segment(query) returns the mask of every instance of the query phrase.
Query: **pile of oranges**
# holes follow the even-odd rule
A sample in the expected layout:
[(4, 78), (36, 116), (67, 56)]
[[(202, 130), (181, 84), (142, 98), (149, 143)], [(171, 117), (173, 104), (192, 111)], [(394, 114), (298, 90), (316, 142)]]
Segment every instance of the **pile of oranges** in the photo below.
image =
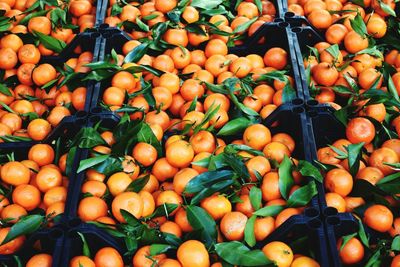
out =
[[(36, 144), (29, 149), (27, 158), (17, 161), (11, 158), (10, 161), (2, 165), (0, 170), (1, 184), (1, 189), (0, 216), (3, 223), (0, 233), (0, 240), (4, 240), (11, 230), (12, 226), (23, 220), (37, 219), (37, 214), (44, 214), (40, 217), (36, 230), (42, 225), (53, 225), (56, 217), (64, 212), (64, 208), (67, 195), (68, 179), (65, 175), (67, 154), (62, 155), (55, 165), (55, 151), (52, 146), (45, 144)], [(26, 238), (24, 234), (18, 236), (9, 242), (0, 246), (0, 254), (13, 254), (23, 245)], [(39, 209), (44, 211), (42, 213), (38, 213)]]
[[(93, 63), (94, 53), (78, 46), (70, 58), (56, 66), (48, 63), (48, 56), (58, 56), (77, 34), (95, 26), (96, 4), (87, 0), (75, 0), (68, 2), (24, 0), (1, 0), (2, 17), (0, 21), (0, 143), (31, 140), (39, 142), (30, 147), (26, 156), (7, 154), (0, 167), (0, 255), (17, 253), (32, 232), (42, 227), (59, 227), (69, 197), (67, 193), (69, 184), (81, 192), (76, 207), (67, 207), (66, 218), (78, 217), (85, 224), (92, 224), (124, 243), (124, 253), (106, 243), (90, 249), (82, 234), (83, 251), (68, 258), (69, 266), (163, 266), (285, 266), (289, 267), (320, 266), (312, 250), (306, 249), (313, 241), (306, 230), (295, 243), (296, 232), (277, 239), (274, 233), (279, 227), (286, 227), (294, 217), (303, 218), (305, 210), (321, 191), (318, 186), (324, 187), (326, 204), (341, 213), (351, 212), (359, 224), (358, 232), (337, 239), (337, 252), (344, 265), (399, 266), (400, 236), (399, 191), (400, 147), (400, 48), (394, 40), (400, 40), (394, 0), (368, 0), (353, 2), (342, 0), (292, 0), (287, 3), (289, 11), (307, 18), (309, 22), (325, 39), (308, 47), (303, 59), (293, 59), (286, 45), (271, 45), (270, 35), (263, 36), (254, 42), (263, 52), (246, 51), (236, 56), (233, 47), (242, 45), (267, 23), (278, 28), (274, 20), (280, 15), (282, 4), (264, 0), (226, 1), (205, 1), (193, 0), (109, 1), (104, 21), (110, 26), (120, 28), (130, 40), (110, 49), (103, 61)], [(300, 133), (280, 129), (281, 121), (265, 124), (264, 119), (297, 96), (302, 97), (301, 90), (309, 90), (312, 97), (320, 103), (332, 107), (331, 112), (344, 127), (346, 132), (331, 144), (324, 143), (318, 150), (316, 162), (305, 162), (302, 152), (306, 146), (295, 141)], [(46, 137), (66, 117), (95, 106), (101, 107), (104, 113), (118, 115), (114, 125), (86, 123), (72, 140), (67, 140), (63, 149), (59, 142), (47, 144)], [(53, 266), (53, 256), (40, 249), (40, 253), (25, 261), (26, 266)], [(295, 82), (295, 60), (303, 60), (307, 88)], [(89, 79), (101, 84), (100, 99), (88, 99), (92, 94), (85, 85)], [(71, 176), (71, 164), (80, 160), (77, 171)], [(101, 36), (106, 44), (111, 40)]]
[(56, 66), (46, 63), (46, 57), (60, 53), (74, 38), (78, 32), (94, 26), (96, 8), (91, 1), (81, 0), (72, 1), (68, 4), (55, 1), (1, 1), (0, 6), (3, 15), (2, 19), (4, 23), (0, 38), (0, 58), (1, 82), (0, 99), (2, 107), (1, 111), (0, 132), (1, 142), (22, 141), (30, 140), (41, 141), (58, 125), (63, 118), (77, 111), (84, 109), (86, 96), (86, 85), (68, 82), (69, 76), (87, 72), (88, 68), (83, 65), (92, 61), (93, 56), (92, 52), (83, 52), (79, 46), (75, 51), (81, 55), (77, 58), (72, 58)]

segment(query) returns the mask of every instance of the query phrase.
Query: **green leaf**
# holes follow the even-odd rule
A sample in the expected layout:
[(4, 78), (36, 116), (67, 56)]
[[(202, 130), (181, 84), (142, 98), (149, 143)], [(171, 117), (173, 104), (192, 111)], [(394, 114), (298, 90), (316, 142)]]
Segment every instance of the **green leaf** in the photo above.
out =
[(48, 10), (42, 10), (35, 12), (33, 12), (27, 15), (19, 21), (19, 24), (22, 25), (27, 25), (30, 19), (35, 18), (33, 17), (43, 16), (47, 14), (50, 10), (50, 9)]
[(140, 17), (136, 17), (136, 23), (141, 30), (145, 32), (149, 32), (150, 30), (148, 25), (142, 22), (139, 18)]
[(7, 96), (12, 96), (12, 94), (9, 88), (3, 84), (0, 84), (0, 93), (1, 93)]
[(212, 195), (217, 192), (220, 192), (229, 188), (234, 182), (233, 178), (228, 180), (222, 180), (224, 181), (217, 182), (206, 188), (202, 190), (193, 197), (190, 203), (190, 204), (195, 205), (196, 205), (202, 200)]
[(261, 189), (255, 186), (253, 186), (250, 190), (249, 195), (250, 201), (252, 206), (256, 211), (260, 209), (261, 208), (262, 200), (262, 194)]
[(202, 0), (193, 0), (190, 5), (193, 7), (195, 7), (203, 9), (209, 9), (207, 10), (213, 9), (219, 5), (223, 3), (223, 0), (210, 0), (206, 1)]
[(223, 126), (219, 131), (217, 134), (217, 135), (222, 136), (228, 136), (237, 134), (243, 131), (250, 125), (251, 125), (251, 121), (246, 118), (242, 117), (240, 117), (230, 121)]
[(66, 163), (66, 171), (65, 171), (67, 176), (69, 176), (70, 175), (72, 171), (72, 167), (74, 164), (75, 156), (77, 151), (77, 147), (75, 146), (74, 146), (68, 151)]
[(289, 82), (286, 82), (286, 84), (283, 89), (282, 100), (283, 103), (287, 103), (291, 101), (296, 98), (296, 92)]
[(396, 17), (396, 14), (394, 10), (388, 5), (383, 2), (384, 1), (379, 0), (379, 4), (381, 8), (385, 13), (390, 15), (394, 17)]
[(303, 186), (296, 190), (292, 193), (287, 201), (287, 205), (290, 207), (299, 207), (307, 205), (310, 201), (318, 192), (314, 181), (310, 181), (307, 185)]
[(143, 188), (148, 182), (150, 177), (150, 175), (145, 175), (144, 177), (138, 178), (131, 182), (128, 187), (127, 187), (125, 191), (128, 192), (136, 192), (136, 193), (140, 192)]
[(189, 181), (185, 188), (184, 192), (189, 194), (196, 193), (200, 192), (201, 190), (206, 189), (216, 183), (221, 181), (232, 180), (232, 178), (234, 174), (231, 170), (220, 170), (218, 171), (210, 171), (199, 174)]
[(261, 250), (251, 250), (240, 242), (236, 241), (228, 242), (219, 243), (215, 245), (215, 250), (219, 257), (230, 264), (244, 266), (275, 266), (273, 262), (269, 260)]
[(139, 221), (133, 214), (132, 215), (129, 211), (122, 209), (120, 209), (121, 214), (125, 220), (128, 225), (133, 226), (137, 226), (141, 225), (140, 219)]
[(360, 219), (356, 219), (358, 220), (359, 227), (358, 234), (362, 243), (368, 248), (369, 248), (369, 241), (362, 222)]
[(400, 235), (398, 235), (395, 237), (394, 238), (391, 245), (391, 250), (394, 251), (400, 251)]
[(355, 17), (355, 18), (350, 20), (351, 26), (356, 33), (357, 33), (364, 38), (367, 34), (367, 29), (365, 24), (360, 14), (358, 13)]
[(343, 237), (342, 239), (342, 243), (340, 248), (339, 251), (341, 251), (344, 247), (351, 239), (357, 235), (357, 233), (354, 233)]
[(395, 100), (400, 101), (400, 99), (397, 91), (391, 76), (389, 74), (388, 79), (388, 90), (391, 95), (392, 96), (393, 96)]
[(132, 50), (125, 56), (124, 63), (134, 62), (135, 63), (141, 59), (146, 53), (148, 49), (149, 45), (149, 43), (145, 42), (147, 43), (143, 43), (137, 46)]
[(365, 267), (377, 267), (381, 266), (380, 263), (381, 251), (380, 249), (379, 249), (375, 251), (369, 259), (368, 261), (365, 265)]
[(62, 52), (62, 50), (66, 47), (66, 43), (64, 41), (60, 40), (48, 35), (46, 35), (40, 32), (34, 31), (34, 35), (38, 38), (41, 44), (43, 44), (44, 47), (58, 53)]
[(118, 16), (120, 13), (121, 15), (121, 13), (123, 9), (118, 3), (116, 3), (112, 5), (111, 10), (111, 14), (109, 15), (114, 16)]
[(142, 123), (139, 131), (137, 134), (137, 138), (138, 142), (143, 142), (151, 145), (157, 150), (158, 156), (161, 156), (162, 154), (162, 147), (160, 143), (154, 134), (152, 130), (148, 124), (146, 123)]
[(193, 229), (199, 231), (202, 237), (202, 241), (206, 243), (208, 248), (212, 246), (212, 245), (216, 243), (217, 233), (217, 228), (216, 224), (214, 220), (205, 210), (200, 207), (191, 205), (186, 207), (187, 217), (189, 222)]
[(304, 176), (311, 177), (315, 180), (321, 183), (323, 182), (323, 177), (318, 169), (312, 164), (311, 163), (304, 160), (299, 160), (297, 167), (298, 171)]
[(150, 256), (153, 256), (165, 253), (169, 250), (171, 249), (175, 249), (175, 247), (170, 245), (164, 244), (152, 244), (150, 247)]
[(254, 3), (255, 3), (257, 7), (259, 12), (262, 13), (262, 4), (261, 0), (255, 0)]
[(372, 46), (374, 47), (369, 47), (360, 51), (356, 53), (356, 55), (363, 54), (368, 54), (372, 56), (377, 57), (381, 59), (383, 59), (383, 57), (382, 52), (377, 49), (376, 46)]
[(255, 246), (256, 242), (255, 234), (254, 229), (255, 222), (257, 218), (258, 217), (254, 215), (250, 217), (246, 224), (244, 232), (244, 239), (247, 244), (251, 247)]
[(179, 206), (178, 204), (164, 203), (164, 204), (157, 207), (154, 212), (149, 216), (145, 218), (148, 219), (155, 218), (159, 217), (164, 216), (168, 217), (172, 212), (176, 210)]
[(82, 253), (84, 256), (91, 258), (91, 256), (90, 249), (86, 240), (86, 239), (82, 233), (78, 232), (77, 233), (80, 237), (82, 241), (83, 244)]
[(18, 222), (13, 225), (8, 233), (0, 245), (3, 245), (16, 238), (20, 236), (30, 234), (38, 230), (41, 226), (45, 219), (45, 217), (41, 215), (34, 214), (32, 215), (27, 215), (23, 217), (20, 218)]
[(280, 163), (278, 171), (279, 175), (279, 188), (283, 198), (287, 200), (289, 192), (294, 184), (294, 181), (292, 175), (292, 162), (289, 157), (288, 158), (285, 154), (283, 161)]
[(90, 158), (80, 161), (79, 167), (77, 171), (77, 173), (79, 173), (96, 165), (106, 160), (111, 156), (109, 155), (102, 155), (96, 157)]
[(254, 22), (258, 20), (258, 17), (254, 17), (254, 18), (242, 24), (241, 24), (237, 27), (235, 29), (232, 33), (235, 34), (240, 33), (247, 30)]
[(254, 212), (253, 211), (253, 215), (255, 215), (263, 217), (275, 216), (281, 212), (284, 208), (284, 206), (278, 205), (270, 205), (272, 206), (267, 206), (260, 209)]
[(12, 110), (9, 106), (4, 103), (5, 102), (0, 101), (0, 105), (7, 111), (11, 113), (17, 114), (16, 113), (16, 112)]
[(339, 55), (340, 52), (339, 47), (337, 44), (335, 44), (325, 49), (334, 59), (337, 59)]
[(237, 175), (239, 177), (245, 180), (249, 180), (250, 179), (250, 175), (248, 170), (244, 163), (239, 155), (235, 154), (225, 153), (223, 154), (223, 158), (225, 158), (225, 162), (230, 166)]
[(361, 143), (355, 144), (351, 144), (346, 147), (346, 149), (348, 153), (348, 164), (350, 169), (350, 173), (354, 176), (356, 175), (359, 169), (360, 163), (362, 156), (362, 149), (364, 145), (364, 144), (362, 141)]

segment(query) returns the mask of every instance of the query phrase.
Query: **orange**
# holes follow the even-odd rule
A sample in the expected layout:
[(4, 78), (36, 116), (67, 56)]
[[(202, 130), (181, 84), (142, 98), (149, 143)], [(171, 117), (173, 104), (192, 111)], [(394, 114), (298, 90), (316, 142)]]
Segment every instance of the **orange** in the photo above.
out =
[(1, 217), (3, 220), (6, 219), (13, 219), (8, 222), (10, 223), (14, 223), (18, 222), (20, 217), (23, 216), (27, 215), (27, 211), (21, 206), (17, 204), (10, 204), (2, 209), (1, 213)]
[(369, 182), (374, 185), (381, 179), (385, 176), (384, 175), (380, 170), (380, 169), (374, 167), (370, 167), (368, 166), (358, 171), (356, 178), (361, 179), (363, 179)]
[(275, 230), (275, 221), (273, 217), (266, 217), (264, 218), (257, 218), (254, 225), (254, 229), (255, 237), (257, 241), (262, 241), (270, 234)]
[(52, 256), (48, 254), (42, 253), (40, 254), (39, 254), (32, 256), (26, 264), (26, 267), (34, 267), (38, 266), (43, 267), (51, 267), (52, 265)]
[(156, 161), (157, 157), (157, 151), (152, 145), (143, 142), (137, 143), (133, 149), (132, 155), (135, 159), (137, 161), (146, 167), (151, 165)]
[(137, 218), (141, 218), (143, 211), (143, 201), (141, 197), (136, 193), (132, 192), (123, 192), (116, 196), (112, 202), (112, 213), (115, 218), (120, 222), (126, 222), (122, 215), (121, 214), (120, 210), (123, 209), (130, 213)]
[(182, 168), (187, 167), (189, 166), (194, 156), (194, 151), (191, 145), (186, 141), (181, 140), (179, 141), (174, 142), (167, 147), (166, 148), (166, 158), (169, 163), (173, 166), (178, 168)]
[(344, 199), (346, 203), (346, 212), (353, 212), (354, 209), (360, 206), (365, 204), (365, 202), (363, 198), (359, 197), (345, 197)]
[(115, 196), (125, 191), (126, 189), (130, 184), (133, 180), (131, 179), (129, 175), (124, 172), (116, 172), (118, 173), (114, 173), (107, 181), (107, 186), (110, 192), (113, 196)]
[(297, 215), (301, 213), (299, 209), (293, 208), (287, 208), (283, 210), (276, 216), (275, 223), (275, 228), (277, 228), (293, 215)]
[(49, 122), (43, 119), (38, 118), (33, 120), (29, 123), (27, 128), (28, 134), (32, 139), (36, 141), (40, 141), (44, 139), (49, 134), (51, 130), (51, 126)]
[(248, 219), (247, 216), (242, 213), (242, 212), (235, 211), (233, 212), (229, 212), (224, 215), (220, 223), (220, 229), (225, 238), (232, 241), (239, 241), (243, 239), (244, 235), (244, 230)]
[(76, 256), (72, 258), (69, 264), (70, 267), (78, 267), (82, 266), (83, 267), (95, 267), (95, 263), (89, 257), (85, 256)]
[(264, 175), (261, 187), (263, 200), (268, 201), (278, 199), (282, 197), (279, 188), (279, 176), (277, 172), (270, 172), (265, 175)]
[(320, 85), (326, 86), (330, 86), (334, 85), (339, 76), (339, 74), (337, 70), (327, 62), (322, 62), (313, 67), (312, 70), (312, 76), (316, 83)]
[(18, 52), (19, 48), (23, 46), (23, 42), (21, 38), (18, 35), (14, 34), (10, 34), (3, 36), (0, 41), (0, 44), (2, 48), (11, 48), (14, 52)]
[(318, 267), (320, 266), (318, 262), (317, 262), (313, 259), (309, 257), (304, 256), (300, 256), (296, 258), (295, 258), (291, 265), (291, 267)]
[(133, 266), (138, 267), (146, 267), (150, 266), (155, 263), (154, 262), (158, 263), (166, 258), (166, 254), (162, 254), (151, 256), (150, 253), (150, 246), (143, 246), (137, 250), (133, 258), (132, 262)]
[(46, 192), (52, 188), (63, 185), (62, 184), (62, 175), (59, 169), (54, 168), (45, 166), (46, 167), (41, 168), (39, 172), (37, 173), (35, 181), (37, 186), (40, 191), (45, 193)]
[(94, 261), (96, 267), (123, 267), (124, 265), (122, 257), (117, 250), (111, 247), (106, 247), (101, 249), (95, 254)]
[(347, 196), (351, 191), (353, 187), (353, 179), (351, 175), (348, 171), (341, 169), (333, 169), (328, 172), (325, 177), (324, 184), (325, 182), (325, 188), (331, 192), (337, 193), (343, 197)]
[(174, 235), (180, 238), (182, 237), (182, 231), (178, 224), (174, 222), (170, 221), (167, 221), (160, 226), (160, 231), (164, 233), (169, 233)]
[(65, 203), (63, 202), (58, 202), (51, 204), (46, 210), (46, 216), (53, 218), (60, 214), (64, 213), (65, 205)]
[(40, 192), (37, 188), (31, 185), (27, 184), (17, 186), (13, 191), (12, 194), (13, 203), (18, 204), (24, 208), (28, 211), (30, 211), (38, 207), (41, 201), (41, 197)]
[(359, 34), (354, 31), (351, 31), (347, 33), (344, 39), (344, 45), (347, 51), (354, 54), (362, 50), (367, 48), (369, 44), (368, 39), (368, 38), (360, 36)]
[(182, 195), (188, 182), (193, 179), (193, 178), (199, 174), (197, 171), (191, 168), (185, 168), (183, 169), (182, 169), (174, 175), (173, 182), (174, 191), (179, 194)]
[(86, 222), (89, 221), (95, 221), (97, 218), (106, 216), (108, 208), (106, 203), (103, 199), (96, 197), (86, 197), (81, 200), (78, 207), (78, 215), (82, 220)]
[(86, 100), (86, 87), (77, 87), (72, 93), (72, 104), (75, 109), (79, 111), (84, 109)]
[(29, 32), (33, 33), (35, 31), (48, 35), (51, 33), (51, 22), (47, 17), (43, 16), (37, 16), (39, 17), (34, 17), (29, 20), (28, 24), (28, 28)]
[(277, 47), (275, 47), (270, 49), (265, 53), (264, 58), (264, 62), (266, 66), (271, 67), (272, 67), (278, 70), (282, 70), (287, 64), (287, 53), (284, 49)]
[(326, 202), (328, 207), (332, 207), (336, 208), (338, 212), (345, 212), (346, 210), (346, 203), (342, 196), (336, 193), (326, 193), (325, 196)]
[(187, 213), (185, 209), (184, 208), (180, 208), (176, 213), (174, 219), (176, 224), (178, 224), (182, 231), (185, 232), (189, 232), (193, 231), (193, 229), (189, 222), (187, 218)]
[(49, 189), (44, 195), (43, 198), (43, 204), (47, 207), (57, 202), (64, 202), (66, 201), (67, 193), (67, 189), (64, 187), (60, 186)]
[(371, 121), (365, 118), (358, 117), (349, 121), (346, 128), (346, 134), (347, 138), (351, 143), (356, 144), (362, 142), (366, 143), (367, 144), (371, 142), (374, 139), (375, 135), (375, 128)]
[(19, 61), (23, 64), (28, 63), (35, 64), (39, 63), (40, 59), (40, 53), (38, 49), (32, 44), (24, 44), (18, 51), (18, 57)]
[(0, 172), (2, 181), (6, 183), (11, 185), (16, 186), (24, 184), (28, 184), (30, 180), (30, 172), (28, 168), (21, 163), (17, 162), (13, 161), (15, 162), (9, 162), (3, 165), (1, 168)]
[(0, 51), (0, 68), (5, 70), (9, 70), (14, 68), (18, 62), (18, 58), (16, 52), (10, 48), (1, 48)]
[(32, 79), (35, 84), (39, 86), (45, 85), (47, 83), (55, 79), (57, 75), (56, 69), (51, 65), (46, 63), (42, 64), (41, 64), (34, 69), (32, 73)]
[(290, 153), (291, 155), (289, 148), (285, 145), (279, 142), (270, 142), (264, 147), (263, 152), (264, 153), (266, 158), (270, 159), (275, 160), (279, 163), (283, 160), (285, 155), (289, 157), (290, 157)]
[(327, 41), (331, 44), (340, 44), (344, 39), (348, 31), (346, 27), (342, 24), (334, 24), (330, 26), (329, 26), (325, 33), (325, 37)]
[(391, 263), (390, 267), (399, 267), (400, 265), (400, 255), (398, 255), (394, 257)]
[(182, 17), (188, 24), (193, 23), (199, 20), (199, 13), (197, 9), (191, 6), (186, 6), (184, 10), (183, 9)]
[(271, 142), (271, 133), (269, 129), (265, 126), (261, 124), (255, 124), (250, 126), (244, 131), (243, 136), (243, 140), (245, 144), (253, 148), (258, 150), (262, 150), (265, 146), (266, 145)]
[(332, 23), (333, 22), (331, 14), (326, 10), (322, 9), (315, 9), (317, 10), (313, 10), (308, 16), (308, 18), (311, 24), (318, 29), (327, 29)]
[(117, 87), (109, 87), (104, 91), (103, 96), (103, 100), (106, 105), (115, 106), (122, 106), (124, 102), (125, 98), (125, 92), (124, 90)]
[(155, 202), (153, 197), (152, 194), (147, 191), (142, 190), (142, 191), (139, 192), (139, 196), (140, 196), (143, 202), (143, 209), (142, 216), (145, 217), (150, 215), (154, 212), (155, 208)]
[(279, 241), (274, 241), (265, 245), (262, 249), (263, 252), (267, 258), (275, 262), (276, 265), (280, 267), (290, 267), (293, 260), (293, 253), (290, 247), (284, 243)]
[(249, 172), (252, 181), (257, 181), (256, 172), (257, 172), (262, 176), (263, 176), (271, 170), (271, 167), (269, 162), (268, 159), (262, 156), (256, 156), (250, 159), (246, 162), (246, 166)]
[(375, 230), (379, 232), (385, 232), (390, 230), (392, 226), (393, 220), (393, 215), (392, 213), (386, 206), (380, 205), (375, 204), (366, 209), (363, 220), (366, 225)]
[(196, 240), (190, 240), (186, 241), (180, 245), (177, 251), (177, 257), (178, 261), (182, 264), (182, 267), (206, 267), (210, 266), (210, 261), (208, 252), (204, 244)]
[(232, 205), (228, 199), (225, 196), (221, 195), (216, 195), (208, 197), (201, 201), (201, 207), (207, 211), (215, 221), (220, 219), (226, 214), (232, 211)]
[(379, 169), (384, 175), (387, 175), (392, 173), (395, 172), (392, 168), (384, 164), (385, 163), (397, 163), (399, 162), (399, 158), (396, 152), (391, 149), (386, 147), (382, 147), (373, 151), (369, 158), (369, 164), (371, 167), (375, 167)]
[(179, 262), (179, 261), (172, 259), (164, 259), (163, 261), (162, 259), (158, 265), (160, 267), (182, 267), (182, 266)]
[(340, 250), (342, 243), (342, 239), (339, 239), (338, 244), (339, 254), (341, 261), (345, 264), (349, 265), (358, 263), (363, 259), (364, 255), (364, 248), (362, 244), (358, 239), (353, 237), (347, 242), (341, 250)]
[[(19, 248), (21, 248), (25, 241), (25, 236), (20, 236), (12, 240), (7, 243), (0, 246), (0, 254), (4, 254), (7, 255), (15, 253)], [(0, 243), (3, 241), (9, 232), (10, 231), (10, 227), (0, 228)]]

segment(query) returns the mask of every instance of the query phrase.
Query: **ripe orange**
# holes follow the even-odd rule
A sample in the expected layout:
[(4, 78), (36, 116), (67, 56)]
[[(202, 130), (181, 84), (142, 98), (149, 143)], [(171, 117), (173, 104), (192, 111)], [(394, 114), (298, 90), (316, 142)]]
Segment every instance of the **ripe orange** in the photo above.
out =
[(371, 121), (365, 118), (357, 117), (358, 118), (351, 119), (348, 123), (346, 129), (346, 134), (347, 138), (351, 143), (356, 144), (362, 142), (366, 144), (370, 143), (374, 138), (375, 136), (375, 128)]
[(166, 258), (166, 254), (162, 254), (151, 256), (150, 255), (150, 246), (144, 246), (140, 248), (139, 248), (135, 254), (132, 261), (134, 267), (145, 267), (150, 266), (155, 262), (157, 263), (161, 261)]
[(23, 184), (18, 186), (13, 190), (12, 195), (13, 203), (18, 204), (24, 208), (28, 211), (30, 211), (38, 207), (41, 201), (40, 191), (34, 186), (27, 184)]
[(30, 258), (28, 262), (26, 263), (26, 267), (34, 267), (38, 266), (45, 267), (51, 267), (52, 265), (52, 256), (48, 254), (42, 253), (40, 254), (34, 255), (34, 256)]
[(107, 215), (107, 211), (108, 209), (106, 202), (102, 199), (97, 197), (86, 197), (81, 200), (78, 207), (78, 215), (82, 220), (86, 222), (89, 221), (95, 221), (97, 218), (102, 217)]
[(3, 165), (0, 172), (2, 181), (6, 183), (11, 185), (16, 186), (24, 184), (28, 184), (30, 180), (30, 170), (20, 162), (12, 161), (14, 162), (9, 162)]
[(284, 243), (279, 241), (274, 241), (265, 245), (262, 249), (263, 252), (267, 258), (275, 262), (276, 265), (280, 267), (290, 267), (293, 260), (293, 253), (290, 247)]
[(117, 250), (111, 247), (104, 247), (97, 252), (94, 258), (94, 262), (96, 267), (107, 267), (111, 266), (116, 267), (123, 267), (124, 265), (122, 257)]
[(392, 212), (385, 206), (376, 204), (371, 206), (365, 211), (363, 220), (367, 226), (379, 232), (385, 232), (390, 230), (392, 226), (393, 220), (393, 216)]
[(364, 248), (362, 244), (358, 239), (353, 237), (347, 242), (341, 250), (340, 250), (342, 243), (342, 239), (339, 239), (338, 244), (339, 254), (342, 262), (345, 264), (349, 265), (358, 263), (363, 259), (364, 255)]
[(141, 218), (143, 211), (143, 201), (141, 197), (136, 193), (132, 192), (124, 192), (119, 194), (113, 199), (112, 204), (112, 213), (115, 218), (120, 222), (126, 222), (122, 215), (121, 214), (120, 210), (123, 209), (130, 213), (137, 218)]
[(231, 240), (239, 241), (243, 239), (244, 235), (244, 230), (248, 219), (247, 216), (242, 213), (242, 212), (235, 211), (233, 212), (229, 212), (224, 215), (220, 223), (220, 228), (221, 232), (225, 237), (226, 239)]
[(347, 196), (351, 191), (353, 187), (353, 179), (350, 173), (345, 170), (341, 169), (333, 169), (328, 172), (325, 177), (324, 184), (325, 182), (325, 188), (331, 192), (337, 193), (343, 197)]
[(186, 241), (180, 245), (177, 251), (177, 257), (178, 261), (182, 264), (183, 267), (191, 267), (189, 266), (198, 267), (206, 267), (210, 266), (210, 261), (208, 252), (203, 243), (200, 242), (196, 240), (190, 240)]
[[(20, 236), (12, 240), (7, 243), (0, 246), (0, 254), (4, 254), (7, 255), (15, 253), (19, 248), (21, 248), (25, 241), (25, 236)], [(10, 227), (0, 228), (0, 242), (2, 242), (10, 231)]]
[(95, 267), (95, 263), (89, 257), (85, 256), (76, 256), (72, 258), (69, 264), (70, 267), (81, 267), (79, 266), (88, 267)]

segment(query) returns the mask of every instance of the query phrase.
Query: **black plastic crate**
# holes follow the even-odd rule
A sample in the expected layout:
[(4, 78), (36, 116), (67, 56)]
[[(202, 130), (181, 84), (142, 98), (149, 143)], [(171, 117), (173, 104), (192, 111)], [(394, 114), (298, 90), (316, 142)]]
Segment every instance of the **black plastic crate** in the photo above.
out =
[[(255, 246), (259, 248), (267, 243), (276, 240), (287, 242), (308, 236), (309, 240), (309, 247), (314, 250), (316, 259), (320, 262), (321, 266), (328, 266), (329, 258), (328, 248), (323, 225), (320, 219), (320, 213), (319, 198), (322, 196), (320, 191), (317, 196), (313, 198), (302, 214), (293, 216), (280, 226), (263, 241), (259, 243)], [(115, 238), (96, 226), (89, 223), (85, 223), (80, 220), (77, 215), (77, 210), (81, 196), (81, 187), (85, 179), (85, 171), (77, 174), (73, 187), (70, 187), (66, 209), (66, 217), (69, 231), (65, 244), (64, 250), (67, 255), (63, 267), (74, 256), (82, 254), (81, 245), (76, 246), (79, 237), (76, 232), (87, 233), (89, 239), (92, 237), (99, 242), (90, 242), (93, 246), (95, 251), (105, 246), (110, 246), (115, 248), (119, 251), (126, 251), (122, 238)], [(297, 99), (290, 103), (281, 106), (266, 119), (263, 124), (270, 128), (272, 134), (278, 133), (286, 133), (291, 135), (296, 141), (296, 148), (293, 153), (294, 158), (309, 160), (310, 156), (308, 141), (304, 141), (310, 136), (308, 130), (305, 126), (306, 115), (302, 100)], [(100, 127), (107, 129), (112, 129), (119, 123), (120, 117), (114, 113), (102, 109), (98, 107), (92, 109), (87, 127), (91, 127), (98, 123)], [(89, 149), (82, 149), (80, 161), (89, 158)], [(316, 183), (319, 191), (321, 186)], [(131, 259), (124, 259), (127, 261)]]
[[(0, 264), (4, 264), (5, 266), (10, 267), (17, 266), (17, 262), (15, 257), (18, 257), (22, 264), (26, 263), (31, 257), (37, 254), (44, 253), (48, 254), (52, 256), (52, 266), (56, 267), (60, 266), (59, 263), (62, 258), (63, 252), (64, 231), (58, 227), (54, 227), (50, 229), (43, 229), (36, 232), (29, 236), (20, 250), (14, 255), (0, 255)], [(40, 242), (40, 250), (35, 249), (35, 243)]]
[[(254, 35), (244, 41), (243, 45), (233, 47), (229, 49), (229, 53), (241, 56), (251, 54), (257, 54), (263, 56), (268, 49), (274, 47), (280, 47), (284, 49), (288, 52), (288, 60), (291, 66), (289, 74), (293, 79), (297, 98), (304, 100), (304, 95), (301, 76), (297, 67), (297, 54), (301, 53), (297, 51), (299, 46), (297, 42), (296, 35), (292, 33), (288, 23), (281, 21), (283, 19), (277, 19), (277, 22), (271, 23), (266, 23), (259, 28)], [(114, 27), (110, 27), (105, 23), (98, 28), (105, 40), (100, 49), (99, 61), (104, 59), (105, 55), (109, 55), (113, 49), (119, 54), (121, 54), (123, 45), (132, 39), (126, 32)], [(100, 105), (101, 99), (103, 92), (110, 84), (110, 79), (107, 79), (103, 81), (102, 80), (100, 88), (96, 86), (93, 94), (91, 108), (93, 108)], [(265, 44), (259, 44), (259, 39), (266, 38)], [(270, 37), (274, 35), (274, 39)]]

